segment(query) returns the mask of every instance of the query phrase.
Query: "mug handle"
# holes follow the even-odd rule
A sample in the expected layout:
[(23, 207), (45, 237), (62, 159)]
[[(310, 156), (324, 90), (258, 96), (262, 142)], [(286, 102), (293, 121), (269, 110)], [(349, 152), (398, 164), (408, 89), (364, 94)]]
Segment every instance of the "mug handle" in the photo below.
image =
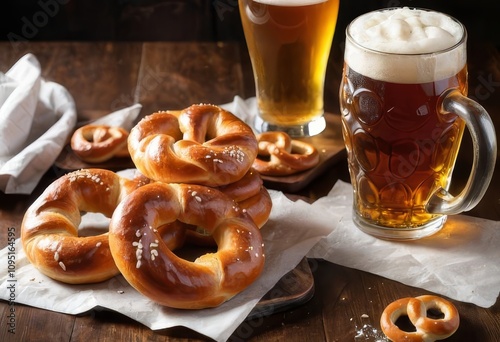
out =
[(464, 188), (458, 196), (452, 196), (447, 190), (440, 188), (432, 194), (426, 206), (426, 211), (430, 213), (445, 214), (457, 214), (471, 209), (476, 206), (483, 196), (489, 185), (494, 171), (497, 154), (497, 147), (496, 136), (494, 126), (489, 115), (483, 107), (474, 101), (463, 95), (456, 89), (448, 89), (441, 97), (441, 102), (438, 106), (438, 110), (445, 115), (449, 113), (454, 113), (464, 120), (471, 135), (473, 146), (473, 162), (470, 176)]

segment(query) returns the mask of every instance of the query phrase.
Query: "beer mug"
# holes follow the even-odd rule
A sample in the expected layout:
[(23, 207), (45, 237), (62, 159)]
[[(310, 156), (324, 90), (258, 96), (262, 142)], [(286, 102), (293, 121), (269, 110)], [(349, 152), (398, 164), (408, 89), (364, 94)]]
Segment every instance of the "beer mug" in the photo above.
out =
[(258, 112), (255, 121), (254, 127), (258, 132), (271, 131), (283, 131), (294, 137), (301, 137), (319, 134), (326, 126), (324, 116), (324, 83), (327, 65), (338, 14), (339, 0), (239, 0), (239, 7), (242, 23), (254, 74)]
[[(379, 238), (401, 240), (417, 239), (437, 232), (443, 225), (447, 216), (472, 209), (484, 195), (493, 174), (497, 152), (495, 129), (488, 113), (478, 104), (467, 97), (466, 30), (460, 22), (445, 14), (423, 9), (393, 8), (367, 13), (357, 18), (347, 27), (343, 74), (340, 90), (340, 100), (343, 135), (348, 155), (349, 169), (354, 192), (353, 221), (363, 231)], [(459, 195), (453, 196), (448, 191), (453, 170), (465, 126), (470, 131), (475, 151), (469, 180)]]

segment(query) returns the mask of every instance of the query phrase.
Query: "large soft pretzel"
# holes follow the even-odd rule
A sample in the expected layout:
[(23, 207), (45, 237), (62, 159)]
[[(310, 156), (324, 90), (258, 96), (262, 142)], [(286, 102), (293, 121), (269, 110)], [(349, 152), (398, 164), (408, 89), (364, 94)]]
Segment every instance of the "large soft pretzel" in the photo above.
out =
[[(227, 185), (216, 188), (229, 197), (238, 203), (238, 206), (253, 219), (254, 223), (260, 228), (268, 221), (272, 207), (272, 200), (259, 175), (254, 169), (250, 169), (244, 177), (238, 181)], [(168, 245), (177, 246), (183, 245), (185, 242), (196, 245), (205, 246), (214, 246), (215, 242), (211, 234), (201, 227), (181, 223), (177, 220), (174, 225), (165, 230), (165, 234), (161, 237)]]
[(169, 183), (186, 183), (218, 186), (231, 183), (241, 179), (250, 168), (257, 154), (257, 142), (254, 134), (249, 126), (232, 114), (217, 106), (201, 104), (191, 106), (181, 111), (158, 112), (147, 116), (138, 123), (132, 130), (128, 140), (129, 150), (133, 161), (138, 169), (145, 175), (154, 180)]
[[(264, 260), (263, 242), (258, 228), (236, 203), (218, 190), (204, 186), (181, 184), (169, 184), (157, 182), (147, 185), (135, 191), (118, 205), (110, 223), (109, 241), (112, 254), (118, 267), (127, 281), (142, 294), (162, 305), (178, 308), (203, 308), (217, 306), (243, 290), (259, 276), (263, 268)], [(202, 255), (193, 261), (184, 260), (171, 252), (176, 243), (168, 245), (162, 240), (176, 220), (186, 224), (202, 227), (212, 235), (218, 246), (217, 252)]]
[(257, 135), (258, 145), (258, 155), (253, 164), (254, 168), (263, 175), (276, 176), (282, 176), (294, 174), (306, 170), (310, 169), (318, 164), (319, 160), (319, 154), (316, 148), (312, 145), (302, 141), (291, 139), (289, 135), (283, 132), (265, 132)]
[(113, 127), (102, 125), (85, 125), (76, 130), (73, 134), (71, 140), (71, 148), (78, 157), (84, 161), (90, 163), (99, 163), (110, 159), (114, 157), (125, 157), (129, 155), (127, 145), (127, 141), (129, 133), (124, 129), (120, 127)]
[(263, 186), (263, 182), (258, 172), (252, 168), (251, 168), (242, 179), (230, 184), (218, 187), (219, 190), (237, 202), (239, 206), (248, 213), (260, 229), (268, 220), (272, 207), (272, 201), (267, 189)]
[[(391, 341), (427, 342), (431, 342), (444, 339), (450, 336), (458, 329), (459, 323), (459, 315), (455, 306), (450, 302), (438, 296), (426, 295), (414, 298), (408, 297), (397, 300), (387, 306), (382, 315), (380, 322), (382, 330)], [(400, 316), (407, 316), (415, 327), (416, 331), (409, 332), (401, 330), (395, 323)], [(428, 317), (428, 310), (436, 309), (442, 313), (445, 317), (436, 319)]]
[(30, 207), (25, 214), (21, 229), (21, 238), (23, 247), (30, 262), (45, 275), (62, 282), (76, 284), (97, 282), (105, 280), (119, 273), (112, 258), (109, 248), (107, 233), (95, 236), (78, 237), (78, 230), (82, 212), (95, 212), (111, 217), (117, 205), (124, 197), (143, 184), (142, 181), (125, 179), (110, 171), (97, 169), (86, 169), (67, 174), (52, 183)]

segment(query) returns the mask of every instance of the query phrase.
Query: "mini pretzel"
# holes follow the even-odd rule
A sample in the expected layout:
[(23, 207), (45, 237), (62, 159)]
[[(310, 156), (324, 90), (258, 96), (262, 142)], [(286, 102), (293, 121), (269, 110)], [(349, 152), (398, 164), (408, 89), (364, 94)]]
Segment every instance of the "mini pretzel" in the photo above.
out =
[[(381, 317), (380, 323), (382, 330), (391, 341), (430, 342), (444, 339), (452, 335), (458, 329), (459, 323), (459, 315), (455, 306), (450, 302), (438, 296), (425, 295), (414, 298), (407, 297), (395, 301), (386, 307)], [(413, 332), (402, 331), (395, 323), (399, 317), (407, 315), (410, 320), (417, 330)], [(444, 314), (444, 318), (440, 319), (435, 319), (427, 317), (427, 312), (432, 309), (437, 309)]]
[(124, 129), (120, 127), (113, 127), (102, 125), (85, 125), (76, 130), (72, 136), (71, 141), (71, 148), (78, 157), (84, 161), (90, 163), (100, 163), (115, 157), (124, 157), (129, 156), (127, 144), (127, 140), (129, 133)]
[(283, 132), (266, 132), (257, 136), (258, 144), (258, 155), (253, 164), (254, 168), (263, 175), (276, 176), (282, 176), (294, 174), (306, 170), (310, 169), (318, 164), (319, 160), (319, 154), (316, 148), (310, 144), (297, 140), (291, 139), (289, 135)]
[[(190, 309), (213, 307), (221, 304), (243, 290), (256, 280), (262, 271), (264, 263), (263, 241), (259, 230), (250, 217), (243, 212), (235, 202), (218, 190), (205, 186), (182, 184), (171, 184), (156, 182), (144, 186), (135, 191), (119, 204), (111, 219), (109, 237), (110, 248), (117, 266), (125, 278), (136, 290), (157, 303), (170, 307)], [(172, 248), (176, 248), (175, 239), (170, 239), (170, 248), (163, 240), (174, 221), (204, 228), (214, 239), (218, 247), (217, 252), (205, 254), (192, 261), (180, 258), (172, 252)]]
[(128, 141), (128, 145), (133, 162), (142, 173), (153, 180), (169, 183), (183, 183), (198, 184), (210, 186), (219, 186), (232, 183), (242, 178), (250, 168), (257, 154), (257, 141), (251, 128), (240, 119), (229, 112), (215, 105), (201, 104), (192, 106), (180, 111), (170, 111), (154, 113), (145, 117), (132, 129)]
[(109, 248), (107, 233), (94, 236), (78, 236), (78, 230), (82, 212), (95, 212), (111, 217), (118, 203), (126, 196), (145, 183), (141, 180), (131, 180), (123, 178), (108, 170), (92, 169), (86, 169), (67, 174), (53, 182), (28, 209), (23, 219), (21, 230), (21, 240), (28, 259), (42, 273), (58, 281), (73, 284), (78, 284), (99, 282), (110, 278), (119, 273), (116, 267)]

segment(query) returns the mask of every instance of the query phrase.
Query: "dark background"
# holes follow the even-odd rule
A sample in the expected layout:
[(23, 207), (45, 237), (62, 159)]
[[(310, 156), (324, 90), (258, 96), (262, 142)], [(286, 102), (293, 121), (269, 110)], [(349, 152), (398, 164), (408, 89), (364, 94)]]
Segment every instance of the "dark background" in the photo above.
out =
[[(243, 57), (248, 56), (240, 19), (237, 0), (17, 0), (3, 2), (3, 9), (0, 13), (0, 40), (9, 41), (18, 46), (25, 41), (194, 41), (208, 41), (237, 42), (241, 44)], [(426, 8), (444, 12), (455, 17), (465, 25), (469, 33), (468, 47), (470, 68), (479, 70), (479, 78), (486, 67), (471, 65), (475, 59), (470, 57), (474, 55), (483, 56), (485, 49), (493, 50), (493, 55), (497, 55), (500, 47), (500, 27), (498, 20), (500, 9), (500, 1), (482, 0), (384, 0), (340, 0), (339, 16), (331, 53), (330, 60), (337, 62), (343, 58), (346, 25), (360, 14), (380, 8), (405, 6)], [(338, 112), (338, 91), (342, 70), (338, 67), (340, 63), (329, 63), (325, 86), (325, 110), (332, 112)], [(490, 71), (484, 78), (493, 77), (495, 81), (500, 79), (500, 71), (492, 76)], [(250, 80), (253, 76), (249, 74), (244, 76)], [(469, 96), (474, 97), (474, 93), (469, 90)], [(500, 83), (494, 83), (495, 89)], [(252, 93), (252, 84), (248, 93)]]
[[(34, 40), (124, 41), (243, 41), (243, 36), (236, 0), (50, 0), (18, 0), (3, 2), (0, 24), (0, 40)], [(356, 16), (370, 10), (386, 7), (404, 6), (421, 7), (442, 11), (454, 16), (466, 25), (471, 39), (494, 41), (495, 46), (499, 46), (500, 32), (498, 18), (500, 11), (500, 2), (489, 0), (458, 0), (454, 1), (438, 0), (407, 1), (399, 0), (340, 0), (341, 4), (336, 36), (337, 41), (343, 41), (345, 26)]]

